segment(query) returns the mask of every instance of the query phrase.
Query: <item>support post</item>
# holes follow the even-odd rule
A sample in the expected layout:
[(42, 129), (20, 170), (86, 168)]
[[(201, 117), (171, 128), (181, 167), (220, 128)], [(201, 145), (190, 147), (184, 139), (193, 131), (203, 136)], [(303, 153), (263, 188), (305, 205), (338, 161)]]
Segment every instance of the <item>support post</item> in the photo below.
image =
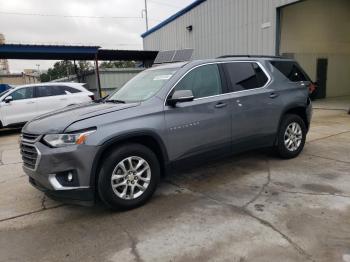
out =
[(77, 82), (80, 83), (81, 82), (80, 77), (78, 73), (77, 65), (76, 64), (76, 60), (73, 61), (74, 65), (74, 70), (77, 78)]
[(99, 98), (102, 98), (102, 91), (101, 87), (100, 78), (99, 69), (98, 62), (97, 53), (95, 56), (95, 67), (96, 83), (99, 96)]
[(146, 26), (146, 31), (150, 30), (149, 29), (148, 22), (148, 13), (147, 0), (145, 0), (145, 10), (144, 8), (145, 12), (145, 16)]

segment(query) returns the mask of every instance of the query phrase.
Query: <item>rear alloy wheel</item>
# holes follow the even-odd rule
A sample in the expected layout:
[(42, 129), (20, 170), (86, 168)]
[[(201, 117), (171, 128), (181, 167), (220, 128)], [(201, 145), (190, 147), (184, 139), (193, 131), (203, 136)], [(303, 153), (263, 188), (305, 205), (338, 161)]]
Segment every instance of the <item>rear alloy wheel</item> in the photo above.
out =
[(292, 114), (288, 114), (284, 116), (284, 117), (281, 123), (278, 135), (278, 142), (276, 148), (276, 150), (279, 156), (286, 159), (293, 158), (299, 155), (303, 148), (305, 143), (307, 130), (304, 121), (297, 115)]
[(284, 138), (284, 144), (287, 149), (292, 152), (298, 150), (299, 146), (300, 147), (302, 140), (302, 131), (300, 126), (297, 122), (293, 122), (289, 124), (285, 131)]
[(98, 184), (98, 192), (103, 202), (113, 209), (131, 209), (140, 206), (149, 200), (153, 194), (160, 180), (160, 169), (158, 159), (151, 149), (139, 144), (125, 144), (110, 152), (103, 162), (99, 175)]

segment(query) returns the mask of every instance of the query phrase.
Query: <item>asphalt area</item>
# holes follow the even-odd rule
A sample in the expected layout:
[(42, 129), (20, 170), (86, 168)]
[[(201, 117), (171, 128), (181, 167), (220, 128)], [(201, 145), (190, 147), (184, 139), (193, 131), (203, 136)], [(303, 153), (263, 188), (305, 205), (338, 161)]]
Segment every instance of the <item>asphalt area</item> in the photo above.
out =
[(304, 151), (298, 158), (291, 160), (281, 160), (265, 151), (251, 152), (217, 161), (185, 171), (177, 172), (167, 177), (151, 201), (143, 207), (127, 212), (111, 212), (100, 204), (94, 207), (84, 207), (62, 204), (49, 199), (31, 186), (22, 170), (18, 146), (19, 130), (4, 130), (0, 132), (0, 261), (235, 261), (239, 262), (254, 261), (350, 261), (350, 117), (345, 110), (332, 110), (316, 109)]

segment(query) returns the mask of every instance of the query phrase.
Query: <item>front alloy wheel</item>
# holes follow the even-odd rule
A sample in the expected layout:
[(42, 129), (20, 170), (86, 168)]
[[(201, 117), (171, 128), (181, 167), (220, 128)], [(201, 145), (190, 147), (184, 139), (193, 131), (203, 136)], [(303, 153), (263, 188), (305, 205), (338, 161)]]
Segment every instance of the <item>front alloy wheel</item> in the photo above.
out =
[(101, 168), (98, 179), (97, 187), (100, 198), (104, 203), (113, 209), (131, 209), (140, 206), (149, 200), (155, 191), (160, 179), (160, 165), (157, 157), (153, 151), (147, 147), (140, 144), (129, 143), (119, 146), (113, 150), (105, 153), (104, 160), (101, 164)]
[(150, 183), (151, 177), (151, 170), (149, 165), (146, 160), (140, 157), (135, 156), (131, 156), (120, 161), (115, 168), (111, 177), (111, 182), (112, 188), (115, 194), (119, 197), (123, 199), (135, 199), (141, 196), (145, 192), (148, 187)]

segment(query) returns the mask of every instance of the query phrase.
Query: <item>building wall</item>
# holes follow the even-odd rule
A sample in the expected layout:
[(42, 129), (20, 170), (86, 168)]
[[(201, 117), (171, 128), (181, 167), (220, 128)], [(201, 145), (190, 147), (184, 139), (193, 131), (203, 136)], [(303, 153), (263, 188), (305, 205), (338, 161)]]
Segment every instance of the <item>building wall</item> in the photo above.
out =
[(0, 84), (19, 85), (23, 85), (27, 84), (38, 83), (40, 82), (37, 76), (28, 75), (24, 74), (0, 74)]
[[(9, 69), (9, 65), (7, 59), (0, 59), (0, 73), (3, 74), (8, 74), (10, 73)], [(3, 44), (5, 44), (5, 37), (4, 35), (0, 33), (0, 45)]]
[(302, 66), (314, 81), (316, 80), (316, 70), (317, 58), (328, 58), (327, 87), (326, 92), (328, 97), (333, 97), (346, 95), (350, 95), (350, 4), (350, 0), (307, 0), (296, 5), (292, 5), (285, 7), (281, 10), (281, 36), (280, 53), (293, 53), (294, 57)]
[[(299, 1), (297, 0), (207, 0), (201, 4), (175, 20), (147, 36), (143, 38), (144, 50), (170, 50), (186, 48), (194, 48), (193, 58), (211, 58), (227, 54), (256, 54), (275, 55), (276, 26), (276, 8), (288, 4)], [(191, 24), (194, 29), (190, 32), (185, 28)]]

